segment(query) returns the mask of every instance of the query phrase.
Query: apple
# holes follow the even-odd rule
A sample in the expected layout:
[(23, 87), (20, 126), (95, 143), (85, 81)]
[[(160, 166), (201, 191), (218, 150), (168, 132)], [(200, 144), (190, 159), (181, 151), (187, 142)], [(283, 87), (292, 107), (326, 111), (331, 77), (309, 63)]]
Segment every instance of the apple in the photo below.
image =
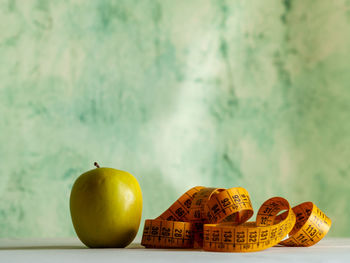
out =
[(112, 168), (102, 168), (95, 162), (96, 169), (91, 170), (79, 176), (73, 185), (70, 197), (70, 209), (72, 221), (77, 235), (82, 242), (90, 248), (115, 247), (121, 248), (126, 246), (132, 242), (138, 231), (140, 223), (142, 211), (142, 196), (141, 189), (136, 179), (130, 173)]

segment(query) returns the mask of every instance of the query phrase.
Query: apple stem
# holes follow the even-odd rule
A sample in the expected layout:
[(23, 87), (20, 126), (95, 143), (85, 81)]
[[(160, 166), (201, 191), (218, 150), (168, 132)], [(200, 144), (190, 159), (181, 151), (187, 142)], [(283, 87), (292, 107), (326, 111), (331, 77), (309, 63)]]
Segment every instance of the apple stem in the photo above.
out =
[(97, 166), (95, 167), (100, 168), (99, 164), (96, 162), (94, 162), (94, 166)]

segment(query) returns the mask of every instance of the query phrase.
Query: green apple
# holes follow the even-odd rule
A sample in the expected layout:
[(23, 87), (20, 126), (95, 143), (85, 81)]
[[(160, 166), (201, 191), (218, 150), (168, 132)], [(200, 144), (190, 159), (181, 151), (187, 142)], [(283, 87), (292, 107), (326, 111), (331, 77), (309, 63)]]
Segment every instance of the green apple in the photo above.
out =
[(72, 221), (76, 232), (80, 240), (87, 246), (92, 248), (107, 247), (124, 247), (131, 243), (137, 234), (140, 223), (142, 211), (142, 195), (140, 187), (136, 179), (130, 173), (112, 168), (101, 168), (95, 162), (96, 169), (91, 170), (79, 176), (73, 186), (70, 197), (70, 208)]

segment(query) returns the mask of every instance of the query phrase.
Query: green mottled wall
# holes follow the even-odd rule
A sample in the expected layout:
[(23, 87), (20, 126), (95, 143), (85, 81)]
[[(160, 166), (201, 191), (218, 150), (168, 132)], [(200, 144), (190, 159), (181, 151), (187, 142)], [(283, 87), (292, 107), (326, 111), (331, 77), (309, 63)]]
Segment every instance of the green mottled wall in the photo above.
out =
[(350, 1), (309, 0), (281, 1), (227, 1), (183, 0), (171, 1), (80, 1), (8, 1), (0, 0), (0, 237), (74, 236), (69, 213), (68, 202), (71, 186), (79, 174), (92, 168), (93, 160), (103, 165), (131, 171), (140, 182), (144, 197), (144, 218), (155, 217), (188, 188), (195, 185), (230, 187), (243, 186), (250, 192), (256, 209), (265, 199), (276, 195), (286, 197), (292, 204), (312, 200), (333, 219), (334, 224), (330, 234), (334, 236), (349, 236), (350, 198)]

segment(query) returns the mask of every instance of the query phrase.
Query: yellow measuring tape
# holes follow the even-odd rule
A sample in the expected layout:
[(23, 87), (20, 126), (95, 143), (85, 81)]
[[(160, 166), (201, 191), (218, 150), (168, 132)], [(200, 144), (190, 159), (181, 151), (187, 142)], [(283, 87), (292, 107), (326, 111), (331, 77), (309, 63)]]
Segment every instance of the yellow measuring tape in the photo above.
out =
[(253, 216), (253, 210), (249, 194), (245, 189), (240, 187), (227, 189), (217, 188), (210, 188), (198, 186), (187, 191), (156, 219), (145, 221), (143, 235), (141, 244), (147, 248), (202, 248), (207, 251), (230, 252), (246, 252), (259, 251), (276, 245), (291, 246), (311, 246), (321, 240), (327, 233), (331, 225), (331, 220), (318, 208), (311, 202), (306, 202), (292, 208), (286, 199), (279, 197), (270, 198), (262, 204), (257, 214), (256, 222), (246, 222)]

